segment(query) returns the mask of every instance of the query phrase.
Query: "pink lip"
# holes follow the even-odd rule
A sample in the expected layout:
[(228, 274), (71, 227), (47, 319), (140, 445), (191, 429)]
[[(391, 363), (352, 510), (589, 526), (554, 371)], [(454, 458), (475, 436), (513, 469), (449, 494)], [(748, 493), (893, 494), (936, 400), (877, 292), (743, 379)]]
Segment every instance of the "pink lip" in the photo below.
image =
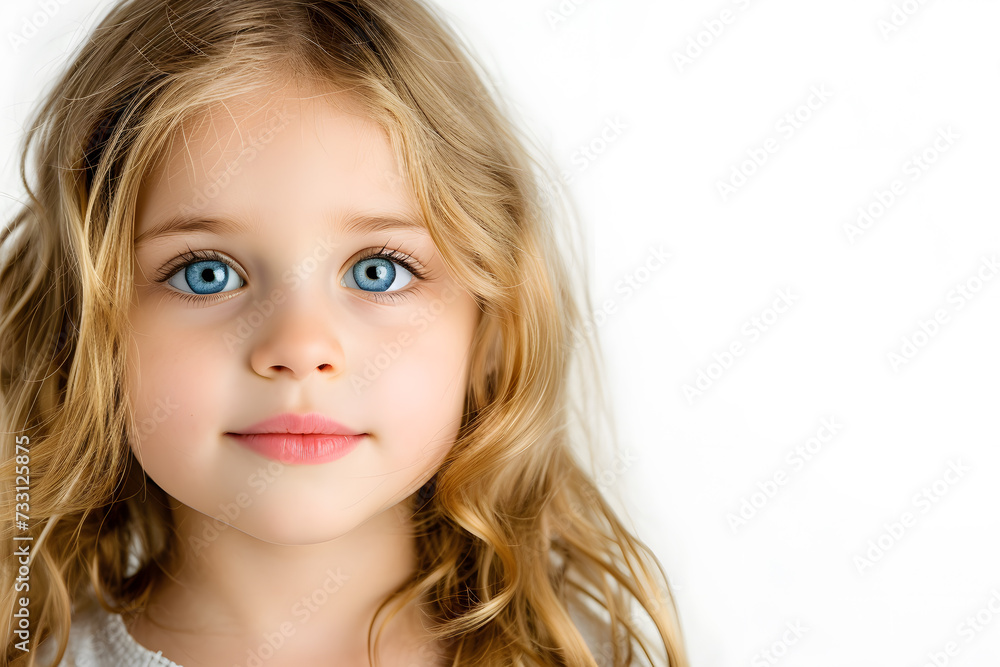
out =
[(351, 452), (367, 434), (358, 432), (316, 413), (302, 415), (284, 413), (257, 423), (237, 433), (231, 432), (225, 434), (236, 439), (240, 444), (261, 455), (285, 463), (301, 463), (316, 464), (336, 460)]

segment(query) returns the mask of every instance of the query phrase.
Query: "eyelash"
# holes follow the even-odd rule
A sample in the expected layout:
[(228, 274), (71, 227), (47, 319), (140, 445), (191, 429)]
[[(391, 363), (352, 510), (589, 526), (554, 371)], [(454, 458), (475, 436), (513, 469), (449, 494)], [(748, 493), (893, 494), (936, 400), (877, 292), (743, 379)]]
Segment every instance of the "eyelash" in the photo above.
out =
[[(154, 280), (158, 283), (165, 283), (180, 269), (189, 264), (199, 261), (212, 260), (222, 262), (235, 271), (234, 262), (227, 257), (213, 250), (201, 251), (193, 251), (189, 248), (187, 252), (180, 255), (160, 269)], [(230, 298), (235, 292), (222, 293), (217, 295), (200, 295), (178, 291), (172, 288), (168, 288), (170, 294), (184, 301), (194, 303), (198, 305), (209, 305)], [(237, 271), (242, 279), (243, 274)]]
[[(193, 251), (189, 249), (160, 269), (154, 280), (158, 283), (165, 283), (180, 269), (191, 263), (210, 260), (222, 262), (236, 272), (234, 262), (224, 255), (213, 250)], [(377, 250), (371, 249), (366, 251), (354, 263), (360, 262), (375, 257), (383, 257), (399, 264), (412, 274), (418, 282), (428, 279), (428, 273), (424, 270), (417, 268), (412, 257), (396, 249), (388, 251), (383, 247)], [(170, 290), (178, 297), (186, 301), (207, 304), (230, 298), (236, 292), (229, 292), (218, 295), (200, 295)], [(387, 292), (364, 292), (367, 296), (380, 303), (388, 303), (407, 298), (407, 293), (416, 290), (416, 285), (412, 288)], [(237, 271), (241, 278), (246, 281), (242, 273)]]
[(427, 279), (427, 274), (422, 270), (415, 266), (413, 258), (397, 249), (386, 252), (384, 246), (376, 251), (372, 250), (366, 251), (355, 263), (374, 257), (383, 257), (395, 261), (404, 267), (417, 279), (422, 280)]

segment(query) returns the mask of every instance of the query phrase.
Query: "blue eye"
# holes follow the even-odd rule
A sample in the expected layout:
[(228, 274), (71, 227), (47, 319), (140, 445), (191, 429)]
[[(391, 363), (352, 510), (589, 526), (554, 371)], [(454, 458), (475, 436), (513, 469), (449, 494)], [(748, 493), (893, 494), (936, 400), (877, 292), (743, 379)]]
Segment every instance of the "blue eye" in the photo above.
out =
[(232, 290), (243, 286), (243, 280), (235, 270), (228, 263), (215, 259), (192, 261), (175, 273), (166, 283), (183, 292), (192, 294), (209, 295)]
[(413, 277), (412, 273), (399, 262), (390, 260), (383, 256), (376, 255), (362, 259), (355, 263), (347, 273), (341, 283), (344, 286), (359, 289), (368, 292), (377, 292), (396, 291), (407, 285)]

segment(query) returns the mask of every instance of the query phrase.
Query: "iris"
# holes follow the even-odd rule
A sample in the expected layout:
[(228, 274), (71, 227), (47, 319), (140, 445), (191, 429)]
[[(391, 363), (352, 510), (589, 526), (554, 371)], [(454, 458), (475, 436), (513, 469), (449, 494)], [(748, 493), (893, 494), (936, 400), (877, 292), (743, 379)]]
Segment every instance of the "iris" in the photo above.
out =
[(357, 262), (353, 267), (352, 274), (357, 286), (366, 291), (386, 291), (391, 286), (395, 279), (396, 273), (395, 267), (393, 262), (384, 258), (374, 257)]
[(185, 269), (185, 280), (193, 292), (197, 294), (213, 294), (222, 290), (228, 282), (228, 274), (230, 269), (225, 263), (215, 260), (193, 262)]
[(403, 288), (409, 283), (413, 275), (402, 263), (379, 255), (358, 260), (345, 275), (341, 284), (345, 287), (362, 290), (366, 292), (394, 292)]

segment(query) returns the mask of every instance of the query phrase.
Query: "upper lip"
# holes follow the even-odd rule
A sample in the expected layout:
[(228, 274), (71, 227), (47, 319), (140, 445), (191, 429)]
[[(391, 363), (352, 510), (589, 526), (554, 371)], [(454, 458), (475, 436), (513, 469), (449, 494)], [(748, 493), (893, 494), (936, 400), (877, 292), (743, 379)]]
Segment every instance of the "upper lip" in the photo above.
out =
[(282, 413), (259, 422), (235, 434), (241, 435), (273, 433), (314, 434), (339, 435), (362, 435), (362, 433), (341, 424), (318, 413), (299, 414), (291, 413)]

